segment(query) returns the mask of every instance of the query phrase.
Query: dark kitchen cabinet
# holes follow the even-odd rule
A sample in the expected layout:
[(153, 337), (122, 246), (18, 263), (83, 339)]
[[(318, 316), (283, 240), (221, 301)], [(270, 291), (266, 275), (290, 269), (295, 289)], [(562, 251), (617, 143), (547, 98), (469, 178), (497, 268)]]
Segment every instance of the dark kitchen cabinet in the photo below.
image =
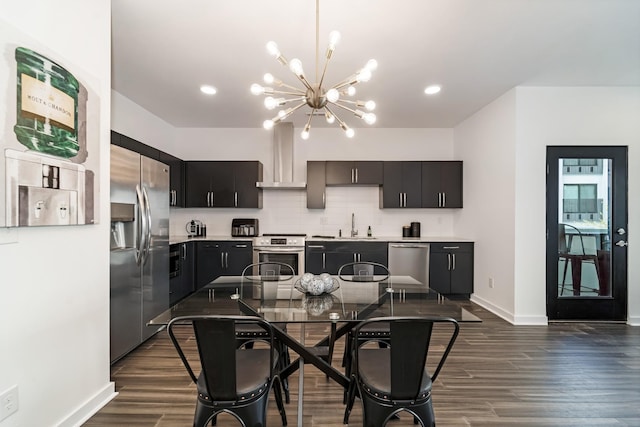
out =
[(256, 182), (262, 181), (262, 163), (257, 161), (186, 161), (186, 197), (185, 202), (186, 207), (258, 208), (262, 208), (262, 190), (256, 186)]
[(423, 208), (462, 208), (462, 161), (424, 161), (422, 164), (422, 193), (421, 200)]
[(155, 160), (160, 160), (160, 151), (157, 149), (147, 145), (125, 135), (119, 133), (112, 130), (111, 133), (111, 144), (123, 147), (130, 150)]
[(383, 161), (326, 161), (326, 185), (381, 185), (383, 182)]
[(307, 161), (307, 187), (306, 191), (307, 203), (307, 209), (324, 209), (326, 202), (326, 168), (325, 170), (326, 162), (324, 161)]
[(170, 168), (170, 197), (169, 199), (171, 207), (185, 207), (184, 186), (184, 161), (167, 153), (159, 152), (159, 160), (163, 163), (167, 164)]
[(183, 242), (185, 243), (174, 244), (170, 245), (170, 257), (171, 261), (170, 278), (170, 293), (169, 297), (171, 306), (172, 306), (195, 291), (194, 275), (195, 247), (195, 242)]
[(252, 263), (252, 242), (248, 240), (246, 241), (202, 241), (196, 242), (197, 246), (196, 277), (196, 285), (198, 290), (220, 276), (232, 276), (241, 275), (244, 268), (248, 265)]
[(429, 282), (429, 287), (444, 295), (462, 295), (467, 297), (473, 292), (474, 258), (473, 243), (466, 242), (462, 243), (456, 242), (449, 242), (443, 243), (430, 243)]
[(383, 184), (381, 188), (381, 195), (380, 200), (381, 208), (422, 208), (421, 197), (421, 161), (385, 161), (383, 164)]
[(325, 272), (332, 274), (336, 274), (342, 265), (353, 262), (366, 261), (379, 263), (388, 267), (388, 245), (386, 242), (340, 241), (314, 241), (306, 243), (305, 252), (305, 271), (315, 274), (319, 274)]

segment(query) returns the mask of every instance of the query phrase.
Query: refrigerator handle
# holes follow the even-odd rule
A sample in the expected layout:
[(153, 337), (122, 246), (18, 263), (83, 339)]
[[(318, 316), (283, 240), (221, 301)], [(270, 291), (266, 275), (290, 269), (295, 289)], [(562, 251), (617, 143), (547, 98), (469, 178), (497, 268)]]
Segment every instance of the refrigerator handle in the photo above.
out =
[(142, 194), (144, 198), (145, 211), (146, 219), (146, 239), (145, 243), (143, 256), (142, 263), (146, 263), (150, 252), (151, 236), (151, 214), (149, 201), (148, 194), (145, 187), (143, 185), (142, 190)]
[(136, 227), (136, 231), (137, 235), (136, 237), (135, 254), (136, 264), (139, 265), (141, 264), (143, 256), (143, 249), (146, 243), (144, 241), (146, 238), (145, 229), (146, 217), (144, 213), (144, 202), (142, 194), (139, 185), (136, 185), (136, 191), (137, 205), (139, 212), (138, 220), (140, 225)]

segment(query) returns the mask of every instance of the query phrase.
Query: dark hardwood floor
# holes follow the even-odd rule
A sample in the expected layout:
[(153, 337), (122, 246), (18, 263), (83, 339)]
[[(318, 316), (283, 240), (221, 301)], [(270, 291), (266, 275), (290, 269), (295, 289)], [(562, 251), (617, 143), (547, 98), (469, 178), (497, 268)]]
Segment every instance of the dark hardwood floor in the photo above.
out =
[[(434, 386), (433, 399), (438, 427), (468, 426), (481, 427), (512, 426), (550, 427), (569, 426), (640, 426), (640, 328), (617, 323), (554, 323), (547, 326), (514, 326), (470, 302), (459, 302), (482, 319), (482, 323), (461, 323), (461, 332), (447, 363)], [(112, 366), (112, 377), (119, 395), (83, 425), (87, 427), (116, 426), (166, 427), (191, 425), (195, 406), (195, 390), (164, 330), (123, 359)], [(312, 366), (305, 368), (304, 426), (341, 426), (343, 417), (342, 389)], [(290, 380), (292, 400), (286, 407), (289, 426), (296, 426), (298, 378), (297, 374)], [(272, 395), (269, 410), (269, 426), (282, 425)], [(351, 415), (350, 425), (361, 425), (361, 406), (358, 400)], [(406, 415), (388, 424), (394, 427), (414, 426), (411, 417)], [(307, 325), (306, 330), (310, 342), (325, 331)], [(220, 427), (240, 425), (223, 414), (217, 421)], [(336, 350), (335, 366), (340, 366), (342, 347), (342, 341)]]

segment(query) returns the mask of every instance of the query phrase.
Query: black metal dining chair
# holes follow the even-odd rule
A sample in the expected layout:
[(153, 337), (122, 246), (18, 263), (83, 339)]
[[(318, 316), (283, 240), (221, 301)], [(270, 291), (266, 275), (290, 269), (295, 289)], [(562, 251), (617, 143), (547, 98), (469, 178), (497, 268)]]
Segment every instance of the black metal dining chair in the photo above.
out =
[[(347, 394), (347, 402), (343, 421), (346, 425), (356, 397), (360, 396), (363, 403), (363, 427), (382, 427), (393, 417), (404, 411), (410, 413), (414, 418), (414, 423), (427, 427), (435, 427), (435, 417), (431, 397), (432, 387), (450, 353), (459, 332), (459, 323), (452, 318), (436, 317), (382, 317), (369, 319), (358, 324), (353, 330), (351, 379)], [(384, 348), (368, 345), (362, 331), (380, 324), (389, 325), (389, 346)], [(427, 362), (434, 329), (443, 333), (447, 343), (432, 375), (427, 367)], [(450, 324), (451, 327), (435, 327), (439, 324)], [(433, 366), (436, 362), (430, 362), (428, 366)], [(440, 335), (438, 341), (440, 348)]]
[[(243, 285), (254, 283), (259, 287), (264, 282), (276, 282), (280, 283), (290, 281), (293, 288), (293, 279), (295, 275), (295, 271), (291, 265), (285, 263), (272, 261), (267, 261), (249, 264), (242, 271), (242, 277)], [(262, 328), (257, 327), (250, 325), (242, 326), (237, 329), (237, 342), (239, 347), (251, 347), (255, 341), (265, 336)], [(290, 358), (288, 347), (275, 337), (275, 343), (278, 353), (278, 367), (280, 371), (290, 364)], [(290, 404), (290, 395), (288, 379), (281, 380), (286, 402)], [(286, 331), (286, 323), (273, 322), (274, 326)]]
[[(266, 420), (269, 391), (273, 388), (283, 425), (288, 425), (279, 385), (273, 383), (279, 382), (277, 360), (278, 356), (273, 341), (274, 333), (271, 325), (259, 317), (243, 316), (223, 316), (201, 315), (174, 318), (167, 326), (168, 333), (175, 348), (190, 377), (197, 387), (197, 401), (193, 427), (202, 427), (215, 424), (217, 416), (221, 413), (229, 413), (244, 426), (265, 426)], [(250, 349), (236, 347), (236, 331), (238, 327), (248, 325), (261, 328), (267, 338), (261, 337), (261, 342), (267, 343)], [(179, 339), (175, 331), (180, 327), (191, 327), (195, 338), (198, 360), (193, 356), (191, 360), (186, 356), (194, 354), (193, 349), (189, 348), (190, 337)], [(198, 364), (201, 369), (196, 375), (193, 366)]]
[[(351, 262), (341, 266), (338, 271), (338, 276), (340, 280), (355, 282), (379, 282), (386, 281), (390, 278), (390, 273), (387, 267), (383, 264), (372, 262)], [(370, 327), (365, 328), (362, 332), (363, 339), (377, 339), (380, 346), (384, 347), (389, 335), (389, 326), (381, 323), (374, 328)], [(350, 350), (353, 333), (346, 334), (344, 351), (342, 364), (345, 368), (346, 375), (350, 376), (351, 361), (350, 359), (351, 355)], [(345, 394), (345, 404), (346, 402), (346, 392)]]

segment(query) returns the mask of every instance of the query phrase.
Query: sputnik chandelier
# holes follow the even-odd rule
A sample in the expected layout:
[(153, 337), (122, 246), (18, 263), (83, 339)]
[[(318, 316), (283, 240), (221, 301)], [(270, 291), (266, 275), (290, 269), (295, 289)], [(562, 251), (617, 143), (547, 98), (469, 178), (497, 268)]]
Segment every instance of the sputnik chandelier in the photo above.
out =
[[(334, 106), (352, 113), (369, 125), (375, 123), (377, 117), (372, 112), (376, 105), (374, 101), (364, 101), (347, 99), (354, 96), (356, 92), (355, 85), (361, 82), (367, 82), (371, 77), (373, 72), (377, 67), (377, 61), (373, 59), (369, 60), (364, 67), (352, 75), (327, 89), (323, 85), (328, 64), (340, 39), (340, 34), (337, 30), (331, 32), (322, 74), (318, 81), (319, 61), (319, 0), (316, 0), (316, 83), (310, 83), (304, 73), (301, 61), (296, 58), (289, 61), (282, 55), (274, 41), (267, 42), (267, 50), (282, 65), (287, 66), (303, 85), (302, 89), (284, 83), (269, 73), (264, 75), (264, 81), (267, 86), (256, 84), (251, 85), (251, 92), (255, 95), (265, 95), (264, 104), (269, 111), (290, 103), (299, 102), (297, 105), (280, 110), (274, 118), (264, 121), (263, 125), (264, 129), (270, 129), (277, 123), (289, 117), (297, 110), (307, 105), (312, 109), (301, 135), (304, 140), (309, 139), (312, 117), (323, 113), (328, 123), (333, 123), (337, 121), (339, 126), (344, 130), (347, 137), (352, 138), (355, 131), (335, 114)], [(272, 84), (284, 90), (273, 89)], [(367, 112), (363, 111), (357, 108), (364, 108)], [(293, 96), (286, 99), (282, 96)]]

